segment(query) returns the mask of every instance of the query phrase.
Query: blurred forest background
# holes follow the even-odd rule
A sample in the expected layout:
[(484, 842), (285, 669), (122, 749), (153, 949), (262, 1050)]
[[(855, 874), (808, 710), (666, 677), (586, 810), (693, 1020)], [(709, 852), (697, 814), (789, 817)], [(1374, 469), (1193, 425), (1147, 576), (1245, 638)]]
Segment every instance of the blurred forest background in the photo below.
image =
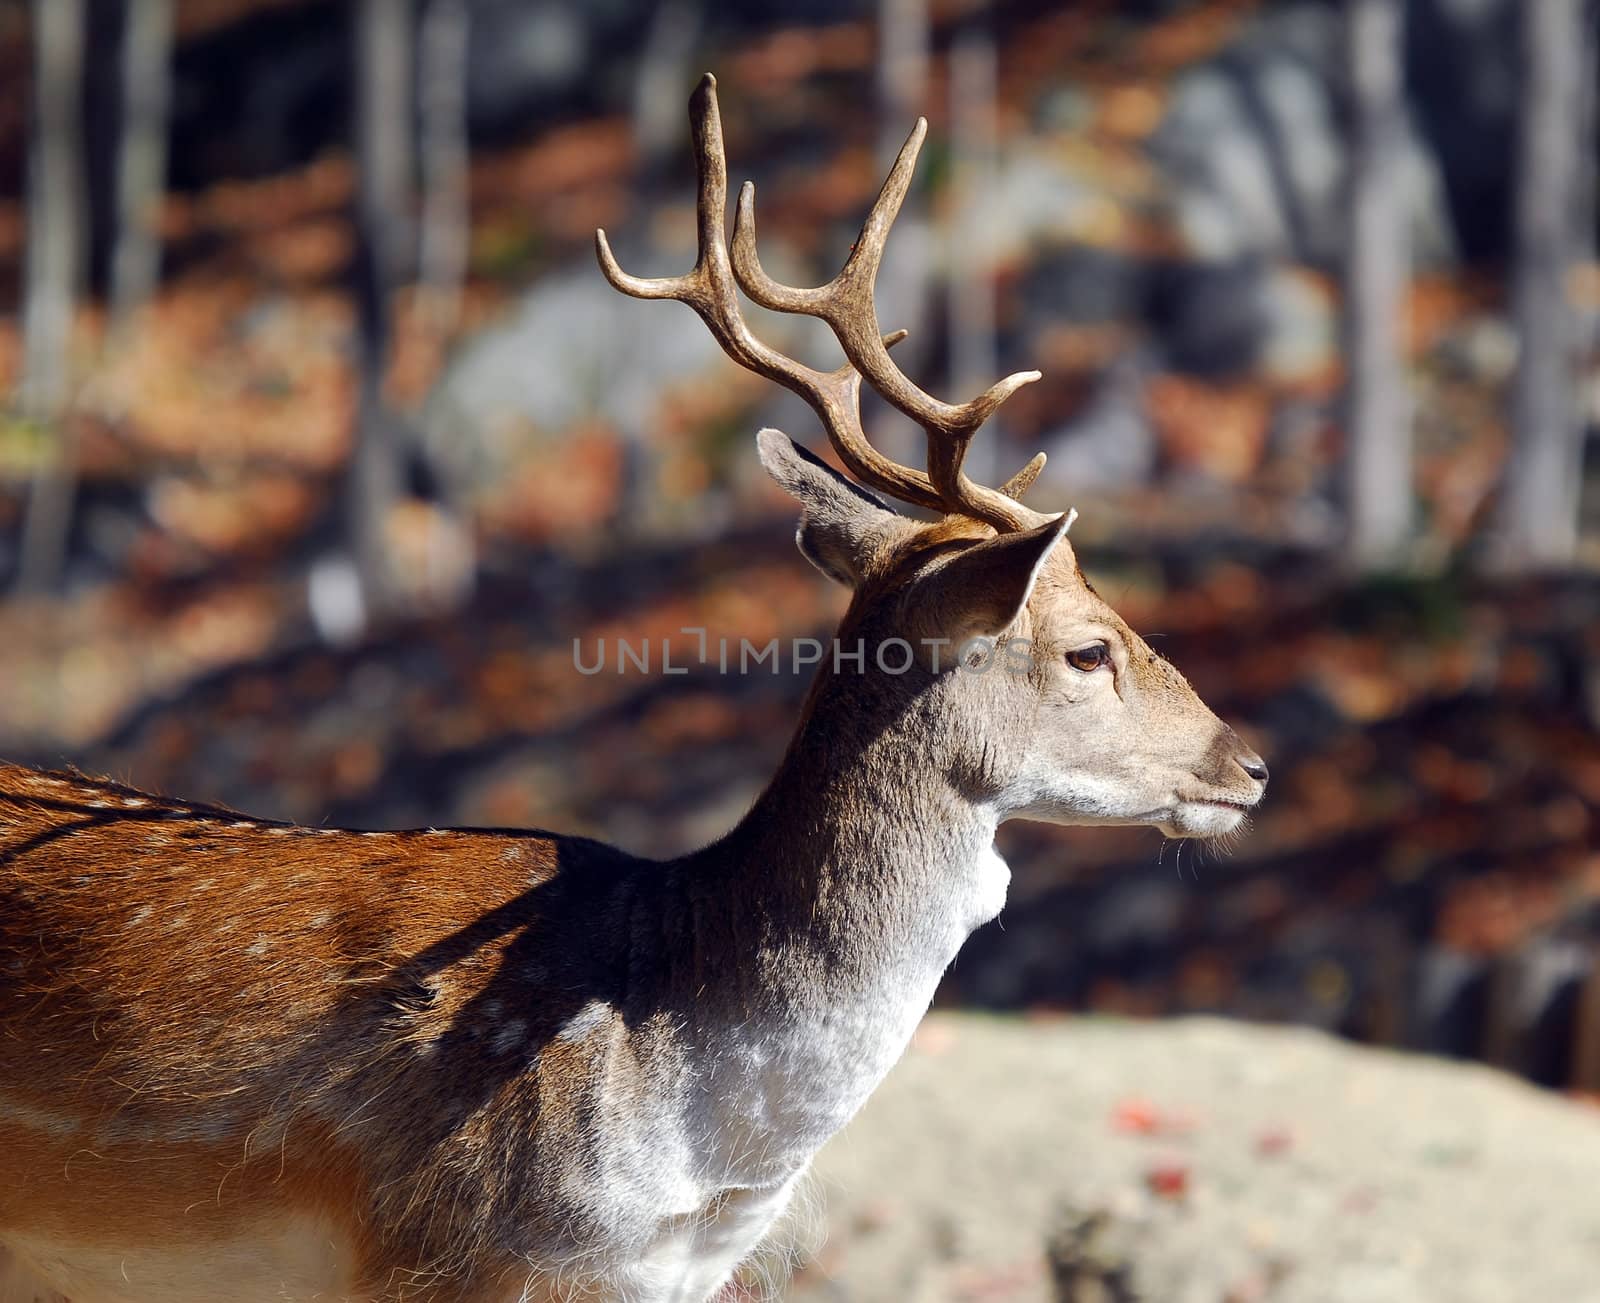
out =
[[(1600, 458), (1584, 453), (1600, 417), (1595, 11), (1582, 0), (1007, 0), (419, 0), (4, 0), (0, 29), (0, 753), (294, 820), (373, 826), (461, 823), (554, 826), (669, 855), (729, 827), (782, 754), (806, 675), (578, 674), (572, 641), (695, 639), (827, 636), (844, 600), (793, 553), (792, 508), (758, 470), (752, 433), (765, 422), (820, 445), (810, 413), (734, 367), (684, 310), (623, 299), (595, 268), (592, 231), (605, 225), (631, 271), (681, 271), (693, 258), (693, 174), (683, 105), (700, 71), (719, 75), (733, 177), (761, 184), (766, 266), (791, 281), (831, 276), (915, 115), (932, 121), (919, 182), (891, 241), (879, 298), (884, 327), (913, 329), (900, 362), (944, 397), (966, 397), (1006, 370), (1042, 368), (973, 453), (1009, 469), (1042, 447), (1051, 461), (1030, 502), (1082, 511), (1073, 538), (1095, 583), (1269, 759), (1275, 778), (1252, 835), (1226, 859), (1134, 830), (1005, 829), (1015, 882), (1004, 920), (972, 939), (940, 996), (948, 1004), (1146, 1014), (1198, 1011), (1312, 1023), (1366, 1040), (1491, 1060), (1558, 1088), (1600, 1092)], [(824, 356), (813, 334), (751, 310), (764, 331)], [(919, 457), (904, 427), (873, 411), (879, 441)]]

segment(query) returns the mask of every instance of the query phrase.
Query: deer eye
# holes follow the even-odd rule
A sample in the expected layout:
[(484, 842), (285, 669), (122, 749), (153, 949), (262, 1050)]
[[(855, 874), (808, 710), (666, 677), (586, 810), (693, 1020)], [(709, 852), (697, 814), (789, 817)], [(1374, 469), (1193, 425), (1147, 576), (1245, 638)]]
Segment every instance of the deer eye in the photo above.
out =
[(1094, 671), (1110, 662), (1110, 653), (1108, 645), (1104, 642), (1097, 642), (1066, 653), (1067, 663), (1076, 670), (1086, 673)]

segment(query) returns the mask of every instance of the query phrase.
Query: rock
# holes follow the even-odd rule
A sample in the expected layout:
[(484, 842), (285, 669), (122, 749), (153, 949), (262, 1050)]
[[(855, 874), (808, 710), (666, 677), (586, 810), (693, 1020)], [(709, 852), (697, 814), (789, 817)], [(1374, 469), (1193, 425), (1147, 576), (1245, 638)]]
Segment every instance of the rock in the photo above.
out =
[[(538, 283), (506, 318), (469, 338), (427, 401), (423, 421), (427, 457), (458, 496), (481, 504), (514, 488), (517, 478), (572, 470), (574, 457), (595, 471), (572, 481), (590, 497), (603, 489), (619, 513), (642, 503), (653, 513), (670, 509), (672, 495), (658, 492), (671, 394), (688, 386), (706, 386), (708, 376), (729, 365), (709, 333), (679, 304), (642, 304), (613, 290), (592, 265), (579, 264), (559, 270)], [(623, 262), (648, 274), (692, 262), (691, 252), (636, 258), (618, 251)], [(633, 514), (633, 525), (647, 527), (641, 510)]]
[(1421, 958), (1411, 1043), (1425, 1051), (1467, 1058), (1477, 1050), (1482, 1034), (1487, 996), (1488, 965), (1486, 961), (1442, 945), (1430, 945)]
[(1490, 1032), (1505, 1038), (1499, 1063), (1541, 1084), (1559, 1087), (1572, 1079), (1572, 1059), (1581, 989), (1593, 970), (1589, 948), (1579, 941), (1543, 935), (1529, 940), (1517, 953), (1500, 958), (1505, 970), (1504, 1007), (1495, 1009)]
[(1327, 375), (1335, 363), (1338, 346), (1338, 305), (1330, 282), (1297, 268), (1276, 265), (1270, 269), (1259, 287), (1261, 315), (1264, 327), (1264, 342), (1258, 353), (1263, 376), (1278, 384), (1291, 385), (1313, 382)]
[(1451, 226), (1463, 258), (1469, 261), (1497, 261), (1508, 252), (1512, 210), (1508, 161), (1514, 154), (1517, 89), (1517, 0), (1411, 0), (1408, 16), (1408, 43), (1405, 76), (1418, 130), (1435, 162), (1447, 200)]
[(1212, 379), (1234, 378), (1255, 369), (1270, 327), (1266, 303), (1272, 265), (1260, 254), (1243, 254), (1222, 259), (1164, 262), (1153, 267), (1145, 312), (1150, 326), (1157, 334), (1171, 368)]
[(612, 0), (595, 0), (582, 7), (540, 0), (476, 0), (472, 7), (469, 34), (467, 94), (469, 120), (481, 128), (496, 129), (523, 115), (565, 101), (593, 80), (592, 68), (595, 48), (627, 37), (631, 6)]
[[(1600, 1259), (1593, 1202), (1579, 1197), (1600, 1159), (1600, 1115), (1491, 1070), (1346, 1045), (1318, 1033), (1200, 1019), (1148, 1022), (1072, 1018), (1046, 1023), (971, 1016), (933, 1015), (958, 1028), (960, 1053), (930, 1056), (912, 1049), (815, 1166), (825, 1192), (832, 1256), (826, 1280), (805, 1276), (784, 1295), (795, 1303), (872, 1303), (883, 1298), (945, 1303), (976, 1297), (959, 1286), (1033, 1257), (1044, 1279), (996, 1297), (1021, 1300), (1320, 1303), (1492, 1303), (1513, 1298), (1549, 1303), (1592, 1296)], [(1139, 1090), (1159, 1109), (1191, 1108), (1205, 1123), (1185, 1138), (1113, 1131), (1104, 1120), (1128, 1090)], [(1168, 1165), (1182, 1166), (1185, 1198), (1151, 1192), (1148, 1176)], [(1293, 1129), (1293, 1146), (1264, 1160), (1258, 1142), (1264, 1125)], [(855, 1231), (862, 1212), (889, 1201), (897, 1209), (893, 1223)]]
[[(1184, 74), (1174, 85), (1166, 115), (1151, 141), (1152, 154), (1170, 179), (1179, 226), (1191, 250), (1201, 258), (1222, 262), (1262, 254), (1325, 265), (1337, 260), (1347, 226), (1341, 198), (1347, 156), (1339, 117), (1343, 46), (1338, 7), (1303, 1), (1272, 6), (1222, 53)], [(1454, 260), (1452, 225), (1436, 163), (1414, 129), (1408, 125), (1404, 160), (1413, 260), (1423, 266)]]
[[(1091, 246), (1073, 246), (1044, 253), (1025, 275), (1018, 294), (1025, 331), (1037, 332), (1053, 326), (1139, 325), (1155, 335), (1154, 347), (1173, 369), (1220, 379), (1254, 372), (1282, 385), (1317, 382), (1334, 363), (1337, 347), (1337, 302), (1331, 281), (1307, 270), (1253, 255), (1218, 260), (1144, 262), (1120, 253)], [(1124, 398), (1131, 382), (1140, 382), (1153, 370), (1154, 357), (1146, 353), (1131, 368), (1119, 363), (1104, 388)]]
[(1098, 179), (1086, 176), (1048, 140), (1024, 138), (1010, 142), (1002, 152), (991, 189), (982, 196), (983, 229), (987, 255), (996, 266), (1026, 258), (1039, 246), (1071, 244), (1094, 227), (1107, 208), (1106, 188)]
[[(690, 321), (689, 310), (677, 305), (642, 305), (610, 288), (593, 265), (581, 264), (563, 268), (540, 281), (507, 317), (470, 338), (431, 395), (427, 415), (430, 426), (445, 419), (481, 432), (491, 445), (517, 425), (555, 433), (582, 422), (599, 421), (621, 431), (641, 431), (657, 419), (664, 390), (710, 368), (723, 355), (709, 333)], [(652, 275), (673, 264), (692, 262), (692, 251), (633, 259), (618, 251), (623, 263)]]
[(1442, 338), (1438, 352), (1440, 361), (1470, 379), (1492, 386), (1504, 385), (1510, 378), (1517, 360), (1517, 336), (1503, 316), (1476, 312), (1463, 320)]
[(1146, 265), (1119, 251), (1091, 246), (1071, 244), (1044, 250), (1024, 270), (1018, 292), (1019, 306), (1026, 323), (1094, 325), (1131, 322), (1140, 318), (1150, 277)]
[(1069, 1207), (1062, 1212), (1060, 1226), (1050, 1234), (1045, 1250), (1056, 1303), (1137, 1303), (1139, 1296), (1133, 1291), (1132, 1274), (1139, 1228), (1104, 1208), (1085, 1211)]
[(1082, 408), (1066, 423), (1043, 434), (1039, 445), (1049, 458), (1041, 477), (1039, 500), (1070, 501), (1080, 494), (1147, 483), (1155, 469), (1157, 450), (1155, 435), (1146, 416), (1143, 387), (1151, 366), (1147, 352), (1129, 352), (1112, 364)]

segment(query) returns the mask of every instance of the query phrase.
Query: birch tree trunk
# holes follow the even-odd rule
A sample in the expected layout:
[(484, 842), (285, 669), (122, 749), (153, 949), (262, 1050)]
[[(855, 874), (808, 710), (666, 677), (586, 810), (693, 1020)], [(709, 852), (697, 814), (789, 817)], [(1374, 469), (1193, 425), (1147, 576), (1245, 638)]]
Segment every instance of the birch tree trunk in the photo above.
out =
[(33, 9), (33, 126), (30, 148), (24, 277), (23, 348), (20, 400), (24, 414), (44, 428), (52, 442), (35, 475), (23, 524), (17, 584), (24, 592), (46, 589), (58, 580), (66, 552), (75, 477), (75, 457), (64, 416), (68, 394), (72, 324), (82, 256), (80, 229), (83, 157), (81, 107), (85, 28), (83, 0), (36, 0)]
[(396, 422), (384, 399), (384, 381), (393, 343), (393, 296), (401, 277), (401, 250), (408, 247), (413, 185), (411, 84), (414, 76), (410, 0), (359, 0), (356, 16), (356, 141), (358, 173), (356, 287), (358, 342), (358, 411), (349, 482), (349, 521), (362, 598), (368, 614), (387, 608), (394, 590), (384, 534), (401, 489), (401, 457), (396, 442)]
[(661, 0), (654, 10), (638, 64), (631, 109), (633, 141), (644, 177), (652, 178), (680, 141), (682, 86), (694, 76), (689, 64), (705, 20), (703, 0)]
[[(879, 42), (876, 78), (879, 115), (879, 170), (885, 174), (917, 118), (928, 111), (931, 32), (927, 0), (879, 0)], [(878, 304), (886, 330), (905, 328), (912, 334), (894, 350), (897, 364), (911, 376), (921, 373), (929, 353), (931, 249), (932, 239), (921, 196), (912, 193), (898, 222), (878, 278)], [(873, 404), (879, 409), (872, 426), (873, 440), (895, 459), (907, 462), (921, 454), (921, 432), (914, 422), (883, 404)]]
[(1345, 271), (1344, 349), (1348, 368), (1346, 404), (1349, 529), (1349, 561), (1360, 570), (1380, 568), (1401, 562), (1413, 527), (1413, 480), (1410, 411), (1399, 336), (1406, 287), (1408, 258), (1407, 220), (1401, 170), (1404, 122), (1402, 83), (1403, 0), (1347, 0), (1346, 49), (1352, 121), (1348, 182), (1350, 221)]
[(1577, 323), (1567, 284), (1577, 254), (1584, 144), (1592, 150), (1595, 137), (1584, 121), (1592, 101), (1584, 92), (1585, 50), (1593, 48), (1587, 36), (1583, 0), (1538, 0), (1521, 5), (1522, 72), (1516, 184), (1512, 317), (1518, 340), (1518, 361), (1511, 385), (1509, 416), (1513, 444), (1502, 497), (1496, 561), (1509, 570), (1571, 565), (1577, 548), (1583, 436), (1576, 391)]
[[(952, 170), (957, 191), (950, 231), (950, 335), (952, 401), (963, 402), (987, 388), (998, 378), (997, 321), (989, 216), (997, 184), (997, 59), (993, 34), (976, 21), (959, 32), (950, 54)], [(974, 442), (967, 456), (967, 473), (980, 483), (994, 483), (1001, 451), (994, 433)]]
[(173, 0), (125, 0), (121, 71), (122, 134), (117, 156), (116, 229), (112, 258), (109, 330), (113, 344), (123, 344), (140, 310), (149, 303), (159, 283), (161, 250), (159, 219), (166, 178), (172, 71)]
[(428, 0), (419, 35), (418, 69), (423, 203), (419, 249), (419, 300), (427, 326), (437, 339), (447, 339), (457, 327), (469, 251), (470, 223), (466, 84), (469, 24), (467, 0)]
[(140, 310), (153, 298), (162, 273), (162, 198), (166, 188), (166, 123), (173, 84), (173, 0), (126, 0), (122, 39), (122, 140), (117, 150), (117, 232), (110, 265), (110, 339), (123, 344)]

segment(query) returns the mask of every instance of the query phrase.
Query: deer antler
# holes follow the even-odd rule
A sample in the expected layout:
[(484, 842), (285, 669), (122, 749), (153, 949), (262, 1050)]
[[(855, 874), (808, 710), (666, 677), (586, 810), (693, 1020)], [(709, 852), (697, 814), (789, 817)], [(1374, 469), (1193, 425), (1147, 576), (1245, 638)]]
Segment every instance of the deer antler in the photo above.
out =
[[(927, 123), (919, 119), (875, 201), (855, 247), (839, 274), (825, 286), (801, 289), (776, 283), (762, 270), (755, 249), (752, 184), (745, 184), (738, 203), (731, 261), (726, 236), (726, 160), (714, 77), (707, 73), (690, 99), (690, 115), (698, 175), (698, 256), (693, 270), (682, 276), (653, 279), (630, 276), (616, 263), (603, 230), (596, 233), (598, 258), (606, 278), (616, 289), (640, 299), (674, 299), (692, 306), (733, 361), (790, 389), (813, 407), (845, 466), (863, 483), (916, 506), (981, 519), (1003, 533), (1028, 528), (1043, 519), (1016, 500), (1036, 478), (1046, 459), (1040, 453), (999, 490), (970, 481), (961, 467), (977, 428), (1018, 388), (1040, 377), (1036, 370), (1009, 375), (970, 402), (953, 406), (937, 400), (909, 381), (886, 352), (907, 333), (880, 334), (872, 291), (887, 237), (907, 191)], [(820, 372), (773, 349), (754, 336), (739, 310), (739, 287), (762, 307), (818, 317), (831, 328), (849, 361), (836, 371)], [(928, 473), (898, 464), (868, 444), (861, 420), (859, 400), (863, 375), (890, 404), (924, 427), (928, 442)]]

